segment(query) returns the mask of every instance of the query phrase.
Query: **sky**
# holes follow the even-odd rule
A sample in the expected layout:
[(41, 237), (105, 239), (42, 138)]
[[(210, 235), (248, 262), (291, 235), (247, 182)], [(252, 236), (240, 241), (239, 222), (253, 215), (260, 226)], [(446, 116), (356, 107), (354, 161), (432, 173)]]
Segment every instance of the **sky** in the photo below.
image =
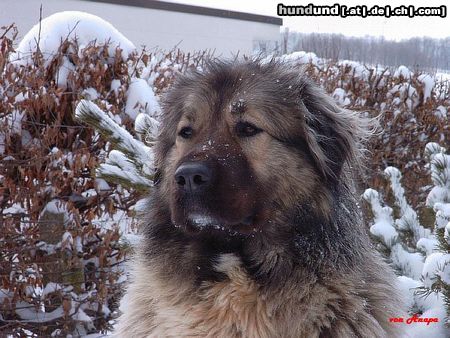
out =
[(335, 17), (283, 17), (283, 28), (288, 26), (289, 30), (307, 33), (315, 32), (320, 33), (339, 33), (349, 36), (363, 36), (367, 35), (378, 36), (384, 36), (388, 39), (397, 40), (405, 39), (417, 36), (426, 36), (437, 38), (450, 37), (450, 2), (446, 0), (428, 0), (424, 1), (410, 0), (369, 1), (357, 0), (332, 0), (326, 1), (308, 0), (304, 1), (286, 0), (211, 0), (207, 1), (197, 0), (164, 0), (166, 1), (218, 8), (272, 16), (277, 16), (277, 4), (281, 2), (285, 5), (306, 5), (310, 3), (317, 5), (326, 5), (331, 6), (337, 3), (348, 6), (365, 5), (369, 7), (376, 5), (382, 6), (387, 5), (393, 7), (403, 5), (407, 6), (412, 5), (416, 7), (436, 7), (447, 4), (447, 18), (433, 17), (417, 17), (413, 18), (403, 17), (372, 17), (368, 18), (352, 17), (343, 18)]

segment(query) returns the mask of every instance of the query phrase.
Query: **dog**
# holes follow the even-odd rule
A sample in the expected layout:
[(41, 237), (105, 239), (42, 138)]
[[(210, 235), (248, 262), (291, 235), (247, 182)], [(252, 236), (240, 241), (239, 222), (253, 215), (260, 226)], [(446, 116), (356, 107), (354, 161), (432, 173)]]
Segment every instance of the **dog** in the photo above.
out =
[(368, 133), (368, 122), (356, 114), (340, 108), (300, 70), (280, 61), (216, 61), (208, 62), (202, 71), (191, 71), (177, 79), (164, 97), (161, 129), (155, 148), (155, 183), (148, 200), (142, 225), (143, 239), (133, 260), (130, 284), (125, 299), (125, 311), (119, 320), (116, 336), (124, 337), (395, 337), (400, 334), (397, 325), (389, 322), (389, 317), (399, 317), (404, 311), (395, 284), (395, 275), (372, 246), (358, 207), (354, 182), (362, 156), (362, 144)]

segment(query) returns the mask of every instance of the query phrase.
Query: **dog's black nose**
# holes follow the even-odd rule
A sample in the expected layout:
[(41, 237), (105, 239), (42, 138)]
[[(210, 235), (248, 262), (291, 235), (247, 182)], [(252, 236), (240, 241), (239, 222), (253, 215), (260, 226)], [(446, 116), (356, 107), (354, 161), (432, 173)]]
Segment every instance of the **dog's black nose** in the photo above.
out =
[(206, 164), (199, 162), (192, 162), (190, 163), (185, 163), (179, 166), (175, 173), (175, 179), (178, 185), (182, 188), (189, 193), (198, 192), (209, 186), (211, 181), (212, 175), (212, 171)]

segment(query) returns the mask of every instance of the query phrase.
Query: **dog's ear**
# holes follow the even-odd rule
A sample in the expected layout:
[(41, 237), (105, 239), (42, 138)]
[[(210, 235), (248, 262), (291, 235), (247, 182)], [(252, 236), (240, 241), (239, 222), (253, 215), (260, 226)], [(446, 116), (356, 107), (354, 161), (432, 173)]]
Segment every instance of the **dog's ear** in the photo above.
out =
[(332, 99), (314, 84), (308, 82), (302, 86), (300, 108), (304, 118), (304, 133), (306, 142), (316, 165), (327, 180), (335, 180), (340, 176), (343, 166), (346, 161), (351, 162), (356, 166), (360, 159), (360, 141), (364, 138), (367, 122), (354, 113), (338, 107)]

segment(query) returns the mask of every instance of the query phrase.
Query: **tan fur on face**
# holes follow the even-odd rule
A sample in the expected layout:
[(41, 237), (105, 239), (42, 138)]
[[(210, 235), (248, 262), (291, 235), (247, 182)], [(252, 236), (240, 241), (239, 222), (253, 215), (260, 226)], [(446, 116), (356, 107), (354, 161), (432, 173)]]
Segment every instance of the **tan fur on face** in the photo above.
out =
[[(329, 213), (329, 205), (327, 193), (323, 188), (320, 178), (310, 163), (302, 157), (297, 156), (290, 150), (272, 138), (269, 134), (264, 133), (258, 136), (256, 140), (251, 140), (242, 146), (244, 153), (248, 154), (249, 162), (263, 186), (270, 187), (270, 197), (282, 206), (278, 210), (285, 210), (301, 200), (307, 200), (313, 204), (314, 209), (320, 210), (321, 214), (325, 215)], [(273, 215), (276, 216), (275, 209)]]

